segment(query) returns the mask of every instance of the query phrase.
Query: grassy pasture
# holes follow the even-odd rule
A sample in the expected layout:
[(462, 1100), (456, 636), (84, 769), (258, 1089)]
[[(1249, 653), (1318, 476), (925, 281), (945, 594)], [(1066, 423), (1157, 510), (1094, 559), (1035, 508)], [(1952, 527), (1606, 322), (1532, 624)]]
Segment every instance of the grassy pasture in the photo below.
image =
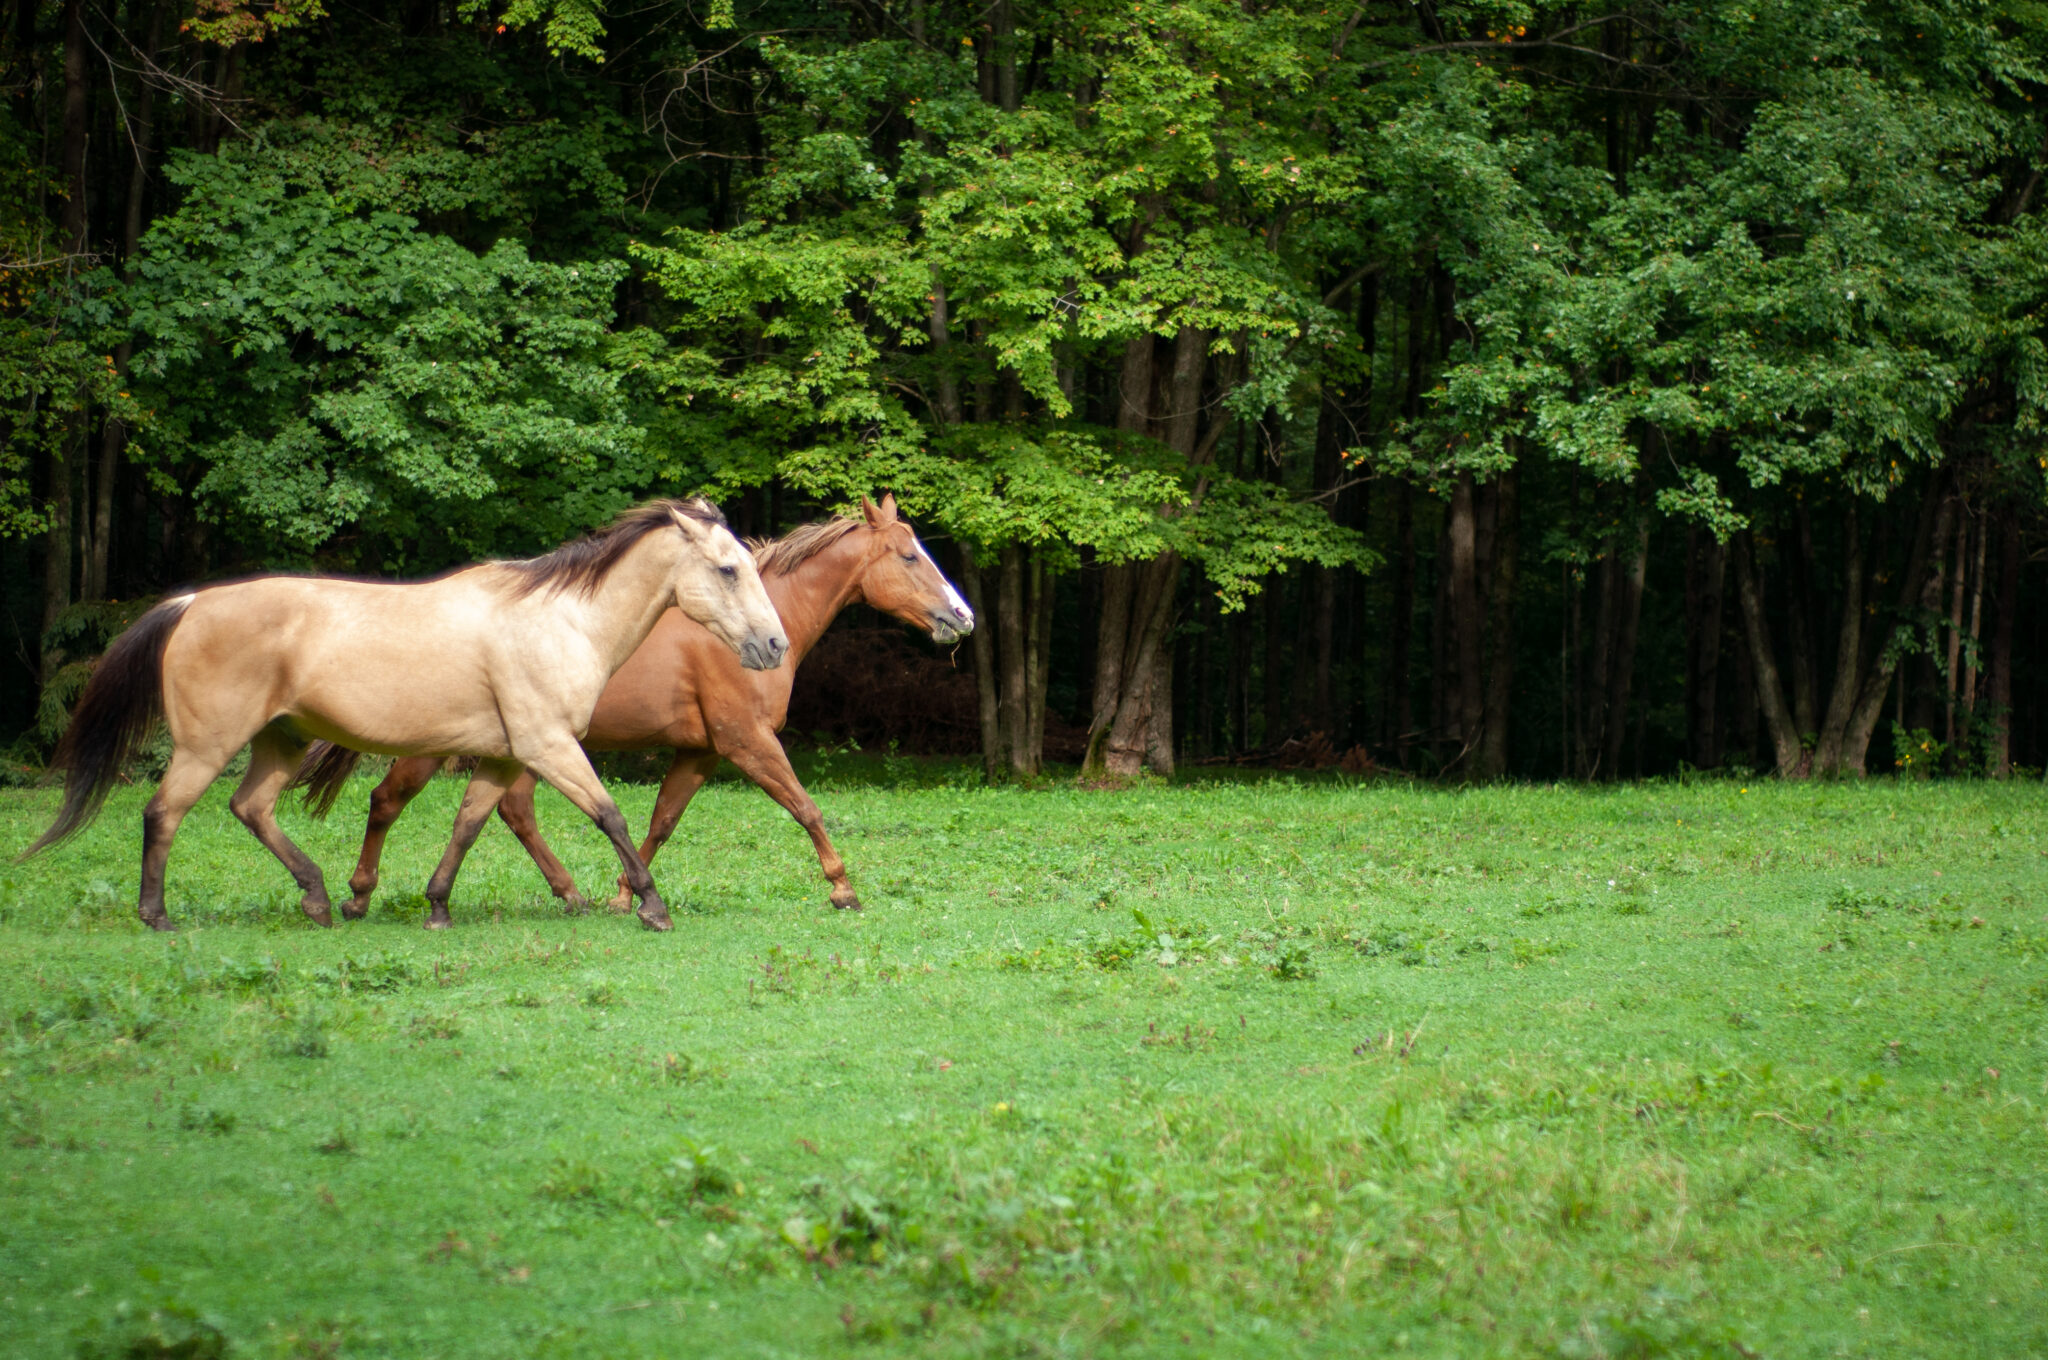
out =
[[(171, 866), (172, 940), (146, 936), (132, 919), (141, 790), (123, 790), (78, 842), (0, 874), (0, 1345), (6, 1356), (797, 1356), (836, 1355), (2048, 1356), (2048, 846), (2039, 787), (1702, 785), (1469, 791), (1274, 783), (1079, 792), (829, 785), (821, 797), (868, 910), (833, 914), (802, 833), (750, 787), (709, 786), (657, 868), (678, 928), (659, 938), (610, 915), (564, 919), (503, 827), (485, 832), (456, 891), (454, 931), (426, 934), (418, 891), (441, 847), (460, 784), (438, 780), (395, 833), (372, 918), (325, 933), (303, 923), (288, 876), (230, 818), (223, 785), (188, 819)], [(341, 888), (369, 785), (356, 782), (330, 824), (286, 823)], [(541, 816), (585, 890), (612, 882), (608, 848), (547, 792)], [(0, 793), (0, 851), (15, 853), (48, 820), (53, 793)], [(644, 826), (652, 790), (620, 787), (629, 820)]]

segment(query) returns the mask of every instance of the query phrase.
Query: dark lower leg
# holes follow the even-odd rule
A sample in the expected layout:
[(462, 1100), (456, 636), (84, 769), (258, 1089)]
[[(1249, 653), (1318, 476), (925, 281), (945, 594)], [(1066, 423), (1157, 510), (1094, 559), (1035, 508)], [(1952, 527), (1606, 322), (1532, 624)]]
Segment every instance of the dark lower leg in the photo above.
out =
[(530, 773), (523, 773), (498, 804), (498, 814), (523, 845), (548, 883), (552, 892), (571, 911), (581, 911), (589, 906), (577, 890), (573, 878), (542, 837), (535, 812), (535, 796), (536, 782)]
[(608, 801), (593, 819), (612, 842), (621, 862), (624, 882), (639, 902), (638, 914), (643, 924), (655, 930), (669, 930), (672, 924), (669, 913), (656, 888), (650, 872), (633, 846), (622, 813)]
[(357, 866), (349, 881), (352, 897), (341, 909), (342, 916), (358, 920), (366, 914), (371, 896), (378, 882), (381, 854), (389, 830), (408, 804), (427, 784), (439, 762), (432, 757), (399, 759), (372, 793), (365, 836)]
[(143, 813), (144, 838), (138, 915), (142, 922), (154, 930), (167, 931), (175, 929), (168, 916), (164, 901), (165, 874), (171, 846), (181, 815), (169, 812), (154, 797)]
[(184, 816), (204, 793), (226, 760), (200, 758), (182, 750), (175, 752), (156, 793), (143, 811), (144, 835), (138, 914), (143, 923), (156, 930), (173, 930), (165, 905), (165, 876), (171, 845)]

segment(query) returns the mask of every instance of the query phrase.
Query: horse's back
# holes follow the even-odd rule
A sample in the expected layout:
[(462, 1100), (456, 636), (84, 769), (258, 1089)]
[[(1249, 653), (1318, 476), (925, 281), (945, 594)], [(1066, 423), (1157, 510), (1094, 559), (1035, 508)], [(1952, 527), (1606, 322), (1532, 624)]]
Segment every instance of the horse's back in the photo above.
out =
[(504, 743), (490, 689), (495, 649), (483, 584), (467, 572), (423, 583), (382, 583), (318, 577), (261, 577), (199, 591), (165, 653), (165, 698), (175, 726), (180, 718), (215, 725), (289, 717), (305, 734), (386, 753), (449, 747), (486, 755)]

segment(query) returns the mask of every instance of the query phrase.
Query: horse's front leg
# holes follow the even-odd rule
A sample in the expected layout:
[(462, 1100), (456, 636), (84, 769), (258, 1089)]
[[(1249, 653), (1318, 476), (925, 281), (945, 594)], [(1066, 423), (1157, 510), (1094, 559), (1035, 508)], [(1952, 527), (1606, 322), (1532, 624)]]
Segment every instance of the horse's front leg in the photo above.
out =
[(645, 927), (658, 931), (672, 930), (673, 923), (648, 870), (631, 841), (623, 816), (601, 783), (581, 746), (570, 738), (519, 753), (533, 775), (546, 780), (589, 817), (611, 841), (620, 861), (629, 888), (639, 900), (638, 916)]
[(858, 910), (861, 906), (848, 880), (845, 865), (825, 832), (821, 810), (800, 783), (780, 743), (771, 731), (755, 735), (745, 743), (722, 751), (723, 755), (780, 805), (809, 833), (822, 870), (829, 883), (831, 904), (837, 909)]

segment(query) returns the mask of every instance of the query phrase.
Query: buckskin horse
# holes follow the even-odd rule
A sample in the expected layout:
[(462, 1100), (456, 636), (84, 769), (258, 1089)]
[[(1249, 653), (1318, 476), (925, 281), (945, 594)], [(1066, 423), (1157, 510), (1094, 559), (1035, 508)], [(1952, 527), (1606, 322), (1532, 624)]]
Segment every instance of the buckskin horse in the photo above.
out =
[(319, 577), (270, 576), (207, 587), (163, 601), (118, 638), (93, 673), (54, 759), (68, 771), (59, 817), (23, 858), (63, 840), (92, 820), (125, 761), (161, 715), (175, 745), (167, 770), (145, 810), (139, 915), (153, 929), (173, 929), (163, 899), (166, 863), (179, 823), (242, 745), (251, 746), (250, 767), (230, 801), (233, 812), (294, 875), (305, 915), (324, 927), (333, 921), (322, 873), (276, 822), (274, 806), (315, 739), (397, 756), (479, 756), (447, 850), (426, 889), (432, 929), (448, 925), (447, 898), (464, 855), (508, 786), (528, 768), (548, 779), (603, 830), (615, 847), (645, 926), (668, 930), (670, 917), (613, 804), (579, 743), (606, 683), (672, 606), (693, 618), (745, 668), (776, 668), (787, 653), (787, 639), (751, 558), (708, 502), (662, 500), (631, 509), (600, 531), (535, 559), (484, 563), (421, 583), (386, 583)]
[[(748, 673), (698, 625), (671, 610), (605, 687), (583, 744), (598, 750), (675, 749), (639, 857), (650, 863), (722, 756), (790, 813), (811, 837), (835, 907), (857, 909), (860, 903), (823, 825), (822, 813), (798, 780), (776, 735), (785, 722), (796, 667), (839, 612), (857, 600), (926, 631), (940, 644), (955, 641), (975, 626), (972, 610), (943, 576), (888, 494), (879, 507), (863, 498), (863, 518), (835, 518), (801, 528), (780, 539), (755, 545), (755, 559), (789, 638), (789, 663), (777, 671)], [(433, 775), (439, 762), (426, 758), (396, 761), (372, 794), (366, 835), (343, 915), (361, 916), (377, 883), (382, 846), (394, 821)], [(541, 837), (534, 811), (534, 775), (526, 772), (511, 785), (497, 810), (530, 853), (555, 895), (573, 910), (586, 906), (572, 878)], [(356, 761), (355, 753), (335, 747), (310, 754), (303, 775), (309, 806), (324, 814)], [(613, 908), (623, 911), (630, 897), (623, 877)]]

